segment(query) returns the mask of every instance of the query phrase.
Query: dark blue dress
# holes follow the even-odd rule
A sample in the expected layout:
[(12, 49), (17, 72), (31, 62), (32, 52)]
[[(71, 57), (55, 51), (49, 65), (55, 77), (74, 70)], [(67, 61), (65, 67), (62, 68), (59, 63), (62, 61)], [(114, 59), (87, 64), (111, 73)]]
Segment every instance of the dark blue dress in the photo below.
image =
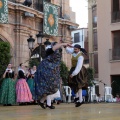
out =
[(35, 91), (34, 89), (35, 93), (34, 93), (35, 95), (34, 96), (36, 100), (40, 99), (44, 96), (56, 93), (58, 91), (60, 83), (60, 65), (62, 53), (58, 50), (54, 51), (56, 52), (52, 51), (52, 49), (50, 49), (46, 52), (48, 53), (47, 57), (43, 60), (42, 61), (38, 67), (36, 72), (35, 75), (34, 81), (35, 83)]

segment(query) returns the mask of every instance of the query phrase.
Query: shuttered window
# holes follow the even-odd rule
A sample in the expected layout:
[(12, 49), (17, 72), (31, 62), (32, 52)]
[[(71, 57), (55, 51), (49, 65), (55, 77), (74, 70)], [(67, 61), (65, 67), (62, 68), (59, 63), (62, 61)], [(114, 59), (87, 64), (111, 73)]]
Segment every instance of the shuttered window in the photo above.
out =
[(113, 0), (113, 12), (119, 11), (119, 6), (120, 0)]
[(81, 41), (78, 39), (80, 39), (79, 34), (80, 33), (74, 33), (74, 43), (77, 43)]

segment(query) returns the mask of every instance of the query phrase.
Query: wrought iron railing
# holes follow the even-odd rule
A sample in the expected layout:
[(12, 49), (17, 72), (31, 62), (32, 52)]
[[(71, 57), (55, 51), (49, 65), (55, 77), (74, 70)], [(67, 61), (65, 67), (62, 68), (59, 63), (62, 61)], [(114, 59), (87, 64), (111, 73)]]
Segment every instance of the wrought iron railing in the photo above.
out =
[(115, 60), (120, 60), (120, 49), (118, 48), (119, 49), (115, 48), (117, 49), (109, 49), (109, 57), (110, 61)]

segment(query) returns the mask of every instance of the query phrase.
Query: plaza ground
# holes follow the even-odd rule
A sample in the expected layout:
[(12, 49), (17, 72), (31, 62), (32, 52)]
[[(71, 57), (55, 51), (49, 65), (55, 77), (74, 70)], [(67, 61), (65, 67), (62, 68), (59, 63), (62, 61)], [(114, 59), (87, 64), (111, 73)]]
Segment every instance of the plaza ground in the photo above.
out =
[(0, 106), (0, 120), (120, 120), (120, 104), (118, 103), (108, 103), (90, 104), (83, 104), (81, 107), (75, 108), (73, 103), (69, 104), (63, 103), (64, 104), (56, 105), (55, 104), (56, 109), (52, 110), (48, 109), (48, 108), (44, 110), (40, 106), (36, 105), (26, 106), (7, 106), (9, 107), (4, 106)]

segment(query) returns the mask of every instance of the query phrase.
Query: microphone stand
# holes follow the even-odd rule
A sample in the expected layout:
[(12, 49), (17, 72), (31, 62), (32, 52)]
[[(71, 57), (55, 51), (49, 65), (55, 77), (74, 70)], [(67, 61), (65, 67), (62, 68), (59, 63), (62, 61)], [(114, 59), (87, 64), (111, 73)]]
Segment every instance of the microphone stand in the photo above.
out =
[(107, 84), (101, 81), (98, 81), (104, 85), (104, 103), (105, 101), (105, 87)]

